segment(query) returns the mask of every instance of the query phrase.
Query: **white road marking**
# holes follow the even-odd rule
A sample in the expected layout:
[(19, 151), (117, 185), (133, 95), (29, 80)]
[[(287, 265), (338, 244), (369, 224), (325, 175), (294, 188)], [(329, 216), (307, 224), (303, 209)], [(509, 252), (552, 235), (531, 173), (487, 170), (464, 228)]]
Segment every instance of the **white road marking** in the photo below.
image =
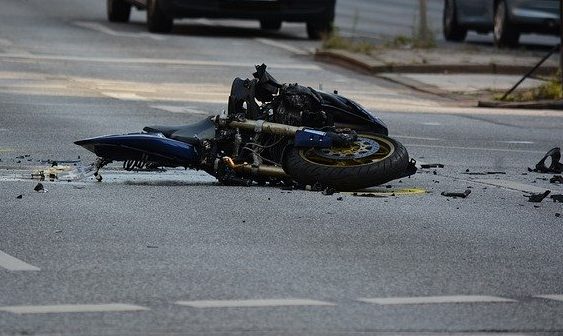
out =
[(306, 51), (287, 44), (264, 38), (254, 38), (254, 40), (260, 43), (277, 48), (282, 49), (291, 53), (299, 55), (308, 55), (308, 52)]
[(476, 179), (472, 181), (489, 185), (500, 187), (507, 189), (525, 192), (530, 193), (544, 193), (547, 189), (517, 182), (508, 180), (496, 179)]
[(150, 38), (159, 41), (166, 40), (166, 37), (158, 35), (147, 33), (142, 33), (122, 32), (116, 31), (102, 24), (94, 22), (76, 21), (78, 22), (74, 22), (75, 25), (80, 27), (89, 29), (109, 35), (114, 36), (132, 38)]
[(492, 148), (470, 147), (453, 146), (435, 145), (430, 145), (410, 144), (403, 144), (407, 147), (415, 147), (434, 148), (447, 149), (464, 150), (485, 151), (502, 152), (525, 153), (539, 153), (546, 154), (542, 151), (526, 150), (512, 149)]
[(23, 261), (16, 258), (5, 253), (0, 250), (0, 266), (8, 270), (13, 271), (39, 271), (40, 269)]
[(421, 125), (432, 126), (441, 126), (442, 124), (438, 122), (424, 122), (420, 124), (423, 124)]
[(150, 100), (135, 93), (119, 92), (101, 92), (101, 94), (102, 94), (109, 97), (122, 100), (127, 100), (144, 101)]
[(410, 139), (419, 140), (436, 141), (442, 141), (443, 139), (436, 138), (420, 137), (407, 136), (401, 135), (394, 135), (394, 137), (401, 138)]
[(157, 105), (152, 105), (150, 107), (166, 111), (173, 113), (186, 114), (194, 114), (205, 115), (209, 115), (209, 112), (204, 111), (196, 109), (190, 106), (183, 107), (181, 106), (158, 105)]
[(439, 296), (417, 297), (401, 297), (379, 298), (360, 298), (358, 301), (383, 305), (400, 305), (423, 304), (433, 304), (456, 303), (483, 303), (518, 302), (515, 300), (498, 297), (490, 296), (469, 295), (467, 296), (460, 295), (462, 296)]
[(17, 314), (36, 314), (59, 313), (76, 313), (99, 312), (114, 312), (137, 311), (142, 311), (149, 310), (149, 308), (135, 305), (116, 303), (110, 304), (72, 304), (50, 305), (8, 306), (0, 307), (0, 311), (4, 311)]
[(548, 295), (537, 295), (533, 297), (548, 299), (551, 300), (562, 301), (563, 303), (563, 295), (559, 294), (552, 294)]
[[(121, 58), (99, 57), (72, 56), (56, 55), (31, 55), (11, 53), (0, 53), (0, 58), (13, 59), (21, 59), (42, 61), (91, 62), (103, 63), (124, 64), (153, 65), (167, 65), (190, 66), (228, 67), (233, 67), (254, 68), (255, 64), (251, 62), (226, 62), (197, 60), (142, 58)], [(312, 70), (321, 70), (319, 66), (311, 64), (296, 64), (269, 64), (268, 67), (272, 69)]]
[(327, 302), (303, 299), (260, 299), (256, 300), (214, 300), (192, 301), (179, 301), (175, 303), (178, 305), (182, 305), (197, 308), (234, 308), (257, 307), (266, 307), (289, 306), (336, 306), (334, 304)]
[(534, 142), (530, 141), (496, 141), (500, 143), (513, 144), (534, 144)]

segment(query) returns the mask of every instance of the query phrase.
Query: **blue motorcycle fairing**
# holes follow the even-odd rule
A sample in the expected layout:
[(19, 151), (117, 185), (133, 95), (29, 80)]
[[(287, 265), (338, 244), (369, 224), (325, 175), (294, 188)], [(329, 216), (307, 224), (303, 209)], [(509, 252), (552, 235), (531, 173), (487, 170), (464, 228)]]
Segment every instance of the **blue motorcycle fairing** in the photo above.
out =
[(113, 161), (143, 160), (147, 162), (156, 163), (161, 166), (174, 167), (180, 166), (185, 167), (199, 162), (199, 154), (197, 149), (194, 145), (171, 139), (165, 137), (159, 133), (129, 133), (131, 134), (101, 136), (77, 141), (75, 143), (102, 158)]

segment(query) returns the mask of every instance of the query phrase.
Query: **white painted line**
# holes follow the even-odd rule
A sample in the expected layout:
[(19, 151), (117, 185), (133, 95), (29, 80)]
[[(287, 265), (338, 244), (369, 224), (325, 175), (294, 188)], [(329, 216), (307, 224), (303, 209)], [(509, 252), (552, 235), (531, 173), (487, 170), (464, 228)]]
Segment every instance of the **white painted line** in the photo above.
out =
[(99, 23), (91, 22), (78, 21), (73, 23), (80, 27), (89, 29), (109, 35), (114, 36), (132, 38), (149, 38), (160, 41), (167, 39), (163, 36), (146, 33), (142, 33), (122, 32), (116, 31), (104, 25)]
[(196, 109), (190, 106), (184, 107), (180, 106), (158, 105), (152, 105), (150, 107), (162, 110), (173, 113), (186, 114), (194, 114), (205, 115), (209, 115), (209, 112), (204, 111)]
[(433, 304), (456, 303), (483, 303), (518, 302), (515, 300), (498, 297), (471, 295), (465, 296), (461, 296), (438, 296), (416, 297), (401, 297), (379, 298), (360, 298), (358, 301), (383, 305), (400, 305), (423, 304)]
[(492, 148), (470, 147), (453, 146), (435, 145), (406, 144), (403, 144), (407, 147), (417, 147), (430, 148), (451, 149), (460, 150), (483, 151), (502, 152), (525, 153), (539, 153), (546, 154), (542, 151), (526, 150), (510, 149)]
[(101, 95), (102, 94), (109, 97), (122, 100), (128, 100), (143, 101), (147, 101), (148, 99), (144, 97), (140, 96), (135, 93), (119, 92), (101, 92)]
[(192, 301), (179, 301), (175, 303), (178, 305), (188, 306), (196, 308), (236, 308), (259, 307), (295, 306), (336, 306), (334, 304), (327, 302), (303, 299), (260, 299), (258, 300), (214, 300)]
[(4, 311), (17, 314), (37, 314), (60, 313), (76, 313), (99, 312), (115, 312), (138, 311), (150, 310), (148, 308), (140, 306), (127, 304), (114, 303), (112, 304), (65, 304), (59, 305), (13, 306), (0, 307), (0, 311)]
[[(33, 55), (10, 53), (0, 53), (0, 58), (4, 58), (48, 61), (65, 61), (109, 63), (118, 64), (158, 65), (198, 66), (221, 67), (236, 67), (253, 68), (256, 64), (249, 62), (245, 63), (239, 62), (224, 62), (214, 61), (175, 59), (129, 58), (92, 57), (78, 56), (50, 55)], [(311, 64), (271, 64), (267, 66), (272, 69), (310, 70), (321, 70), (319, 66)]]
[(563, 303), (563, 295), (561, 294), (552, 294), (548, 295), (537, 295), (533, 297), (548, 299), (551, 300), (562, 301)]
[(410, 139), (419, 140), (436, 141), (442, 141), (443, 139), (436, 138), (420, 137), (407, 136), (401, 135), (394, 135), (394, 137), (401, 138)]
[(260, 43), (277, 48), (299, 55), (308, 55), (308, 52), (304, 50), (300, 49), (297, 48), (288, 44), (283, 43), (275, 41), (270, 39), (262, 38), (255, 38), (254, 40)]
[(507, 180), (498, 179), (476, 179), (473, 181), (480, 183), (499, 187), (512, 190), (525, 192), (530, 193), (544, 193), (547, 189), (539, 187), (521, 183)]
[(496, 141), (500, 143), (513, 144), (534, 144), (534, 142), (530, 141)]
[(23, 261), (16, 258), (5, 253), (0, 250), (0, 266), (8, 270), (13, 271), (39, 271), (40, 269)]
[(442, 124), (438, 122), (424, 122), (420, 124), (423, 124), (421, 125), (432, 126), (441, 126)]

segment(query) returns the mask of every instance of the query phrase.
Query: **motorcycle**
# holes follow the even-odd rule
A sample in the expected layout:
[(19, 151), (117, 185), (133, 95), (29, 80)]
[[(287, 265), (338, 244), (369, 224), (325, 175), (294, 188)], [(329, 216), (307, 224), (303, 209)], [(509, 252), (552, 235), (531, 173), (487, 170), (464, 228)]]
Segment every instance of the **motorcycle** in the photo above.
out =
[(148, 126), (140, 133), (103, 136), (80, 140), (75, 143), (96, 154), (98, 158), (95, 163), (95, 177), (101, 182), (100, 169), (113, 161), (122, 162), (125, 170), (154, 169), (164, 167), (180, 167), (202, 170), (217, 178), (224, 185), (250, 185), (255, 184), (317, 186), (345, 191), (367, 188), (413, 174), (416, 170), (413, 160), (409, 161), (408, 152), (402, 144), (388, 136), (388, 128), (383, 122), (355, 102), (336, 93), (327, 93), (296, 84), (281, 84), (268, 73), (266, 65), (257, 66), (252, 79), (237, 78), (233, 81), (227, 110), (217, 116), (209, 117), (190, 125), (174, 126)]

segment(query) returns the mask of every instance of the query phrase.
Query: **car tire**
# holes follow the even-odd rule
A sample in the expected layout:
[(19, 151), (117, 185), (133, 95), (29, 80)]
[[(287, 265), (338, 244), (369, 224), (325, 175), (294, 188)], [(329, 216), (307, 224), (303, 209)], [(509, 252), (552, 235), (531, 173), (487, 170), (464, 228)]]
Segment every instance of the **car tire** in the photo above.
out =
[(495, 10), (494, 17), (494, 24), (493, 33), (495, 45), (498, 47), (513, 47), (517, 46), (520, 37), (520, 33), (514, 25), (510, 21), (510, 17), (506, 1), (502, 0), (497, 3)]
[(107, 0), (106, 4), (107, 6), (107, 15), (108, 21), (113, 22), (122, 22), (120, 23), (128, 22), (130, 18), (131, 8), (131, 4), (130, 4), (123, 0)]
[(282, 21), (280, 20), (261, 20), (260, 22), (260, 26), (262, 30), (264, 30), (277, 31), (281, 29), (282, 25)]
[(327, 35), (331, 33), (332, 29), (332, 20), (328, 20), (324, 19), (325, 20), (311, 21), (306, 23), (307, 34), (309, 39), (314, 40), (318, 40)]
[(165, 14), (160, 7), (158, 0), (147, 0), (147, 26), (149, 31), (155, 33), (168, 33), (172, 31), (173, 25), (173, 19)]
[(467, 35), (467, 29), (459, 25), (458, 21), (456, 5), (454, 0), (445, 0), (445, 3), (443, 15), (443, 34), (444, 38), (448, 41), (456, 42), (460, 42), (464, 41)]

